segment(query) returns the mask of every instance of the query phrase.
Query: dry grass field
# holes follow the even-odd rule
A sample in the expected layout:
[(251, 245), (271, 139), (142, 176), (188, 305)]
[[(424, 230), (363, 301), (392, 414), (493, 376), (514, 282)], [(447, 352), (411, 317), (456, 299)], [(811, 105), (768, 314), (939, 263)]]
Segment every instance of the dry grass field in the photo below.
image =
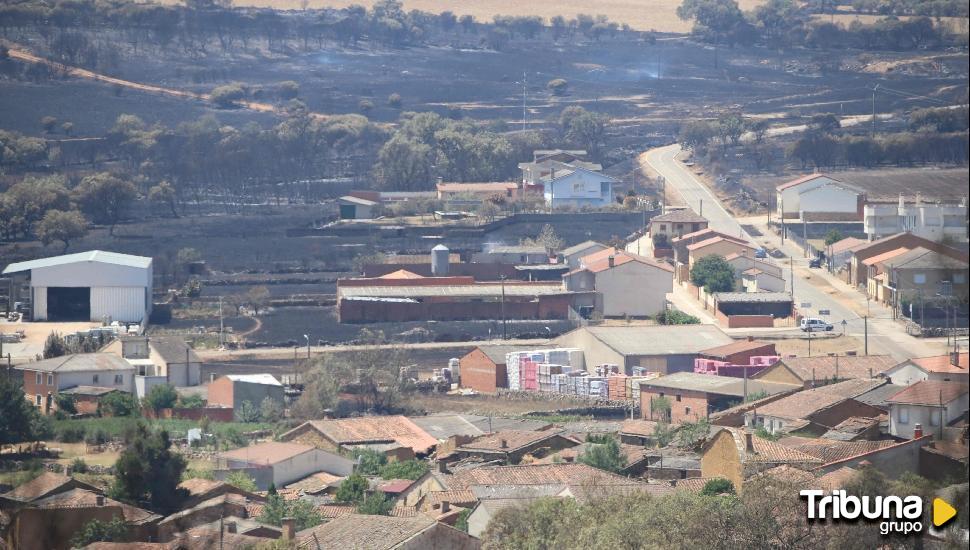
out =
[[(402, 0), (406, 10), (415, 9), (436, 13), (451, 11), (457, 15), (473, 15), (480, 21), (491, 21), (494, 15), (540, 16), (547, 20), (556, 15), (572, 18), (579, 14), (604, 15), (619, 23), (626, 23), (635, 29), (682, 33), (690, 30), (692, 23), (678, 19), (676, 9), (681, 0), (597, 0), (592, 2), (583, 0), (532, 1), (527, 3), (520, 0)], [(234, 5), (240, 7), (271, 7), (297, 10), (302, 8), (303, 0), (234, 0)], [(306, 0), (309, 8), (333, 7), (340, 8), (356, 4), (368, 6), (374, 4), (373, 0)], [(739, 0), (740, 9), (747, 10), (764, 2), (763, 0)], [(179, 0), (162, 0), (171, 3)]]

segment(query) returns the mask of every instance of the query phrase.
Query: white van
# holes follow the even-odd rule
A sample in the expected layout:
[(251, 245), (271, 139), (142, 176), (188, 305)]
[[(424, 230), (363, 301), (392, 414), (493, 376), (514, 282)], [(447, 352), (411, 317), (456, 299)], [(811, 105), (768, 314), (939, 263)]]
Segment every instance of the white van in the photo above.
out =
[(800, 322), (800, 329), (805, 332), (824, 331), (833, 331), (833, 325), (820, 318), (802, 318)]

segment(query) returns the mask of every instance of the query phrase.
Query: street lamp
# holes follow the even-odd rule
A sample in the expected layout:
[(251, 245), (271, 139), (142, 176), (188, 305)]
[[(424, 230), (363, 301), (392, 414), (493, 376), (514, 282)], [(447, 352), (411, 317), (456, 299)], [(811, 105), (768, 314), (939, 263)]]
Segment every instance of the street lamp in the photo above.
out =
[(507, 340), (507, 326), (505, 308), (505, 285), (506, 275), (500, 275), (501, 289), (501, 313), (503, 333), (503, 340)]
[(308, 334), (303, 335), (306, 341), (307, 353), (307, 359), (309, 362), (311, 350), (310, 345), (310, 340)]

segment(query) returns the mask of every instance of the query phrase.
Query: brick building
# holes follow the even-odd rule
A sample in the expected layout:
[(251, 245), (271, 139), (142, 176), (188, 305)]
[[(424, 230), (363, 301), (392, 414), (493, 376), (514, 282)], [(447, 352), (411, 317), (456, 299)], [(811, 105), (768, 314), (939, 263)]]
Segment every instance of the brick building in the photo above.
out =
[(219, 378), (208, 384), (207, 402), (210, 407), (217, 407), (232, 408), (235, 412), (245, 403), (258, 408), (262, 404), (263, 400), (268, 398), (277, 402), (280, 406), (284, 406), (284, 389), (281, 383), (273, 376), (269, 374), (253, 374), (241, 375), (231, 374)]
[(15, 366), (23, 373), (23, 386), (25, 397), (46, 415), (56, 409), (56, 395), (62, 391), (83, 386), (90, 388), (89, 393), (105, 390), (104, 394), (116, 390), (131, 393), (134, 388), (134, 367), (120, 357), (106, 353), (93, 353), (89, 354), (72, 354)]
[[(673, 423), (694, 422), (715, 412), (727, 409), (744, 401), (747, 396), (765, 394), (770, 395), (800, 389), (796, 385), (748, 380), (741, 378), (684, 372), (678, 372), (658, 379), (641, 382), (640, 387), (641, 414), (644, 419), (655, 420), (665, 420)], [(669, 408), (665, 411), (659, 409), (665, 401)]]
[(508, 388), (506, 365), (506, 355), (517, 350), (514, 346), (494, 345), (479, 346), (464, 356), (460, 358), (461, 386), (485, 393), (494, 393), (500, 388)]

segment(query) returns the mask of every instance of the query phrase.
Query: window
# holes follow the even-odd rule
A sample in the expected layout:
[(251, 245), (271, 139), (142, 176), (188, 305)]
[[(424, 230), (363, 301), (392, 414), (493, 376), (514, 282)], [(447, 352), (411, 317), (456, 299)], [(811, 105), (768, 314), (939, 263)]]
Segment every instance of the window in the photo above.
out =
[(47, 384), (48, 386), (52, 386), (54, 385), (54, 381), (53, 374), (48, 374), (47, 377)]
[(926, 280), (926, 276), (925, 273), (916, 273), (913, 277), (914, 284), (925, 284)]
[(121, 374), (116, 374), (114, 377), (114, 384), (117, 385), (122, 385), (124, 382), (124, 376)]
[(909, 414), (908, 407), (902, 406), (897, 410), (897, 422), (900, 424), (908, 424), (909, 420)]
[(965, 284), (966, 282), (966, 278), (964, 274), (960, 274), (954, 273), (952, 279), (954, 284)]
[(99, 383), (99, 376), (98, 374), (94, 374), (92, 378), (92, 382), (96, 384)]
[(687, 406), (685, 408), (685, 414), (690, 415), (691, 413), (691, 407)]
[(929, 422), (930, 426), (939, 426), (940, 422), (941, 410), (931, 410), (929, 416)]
[(660, 224), (660, 231), (662, 232), (666, 232), (667, 228), (666, 229), (666, 224)]
[(682, 396), (678, 394), (675, 398), (677, 402), (680, 402)]
[(36, 394), (38, 395), (35, 395), (35, 405), (39, 407), (42, 405), (42, 397), (40, 394)]
[(36, 385), (42, 385), (43, 381), (41, 372), (37, 372), (36, 374), (35, 372), (36, 377), (35, 382)]

